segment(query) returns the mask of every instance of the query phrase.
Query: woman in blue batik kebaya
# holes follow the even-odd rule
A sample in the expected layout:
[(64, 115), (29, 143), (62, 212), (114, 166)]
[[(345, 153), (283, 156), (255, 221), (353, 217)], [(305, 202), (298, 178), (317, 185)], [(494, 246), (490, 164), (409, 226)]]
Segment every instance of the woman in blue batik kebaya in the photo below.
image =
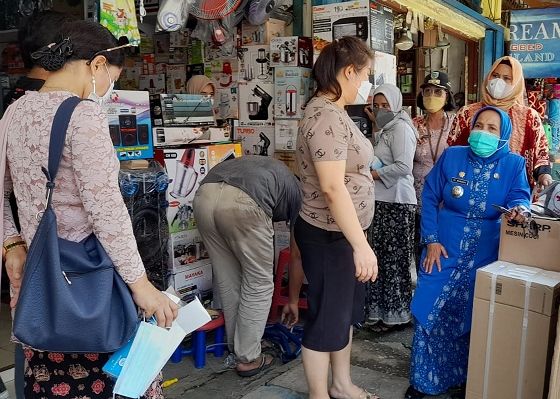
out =
[(508, 217), (523, 223), (530, 207), (530, 190), (525, 171), (525, 159), (509, 151), (509, 143), (512, 127), (509, 116), (498, 108), (487, 107), (480, 110), (474, 117), (468, 147), (453, 147), (446, 150), (427, 177), (422, 196), (421, 234), (424, 247), (416, 291), (412, 303), (412, 308), (415, 324), (410, 377), (411, 384), (404, 397), (408, 399), (441, 394), (448, 391), (455, 397), (464, 399), (464, 388), (467, 378), (467, 371), (472, 308), (476, 270), (497, 260), (498, 254), (500, 222), (501, 213), (493, 204), (509, 209)]

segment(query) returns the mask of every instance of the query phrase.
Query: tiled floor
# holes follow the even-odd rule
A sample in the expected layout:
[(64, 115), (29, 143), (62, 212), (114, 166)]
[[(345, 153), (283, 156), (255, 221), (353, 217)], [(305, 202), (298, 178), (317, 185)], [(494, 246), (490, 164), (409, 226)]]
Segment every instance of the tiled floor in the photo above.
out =
[(10, 342), (11, 320), (11, 315), (10, 311), (9, 306), (5, 304), (1, 304), (0, 315), (0, 371), (13, 367), (14, 359), (14, 345)]

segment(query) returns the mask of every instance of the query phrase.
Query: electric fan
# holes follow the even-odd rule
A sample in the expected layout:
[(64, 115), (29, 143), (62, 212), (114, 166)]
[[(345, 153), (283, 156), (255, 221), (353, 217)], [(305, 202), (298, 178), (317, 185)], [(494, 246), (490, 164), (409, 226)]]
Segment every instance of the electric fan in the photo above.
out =
[(225, 18), (236, 10), (242, 2), (242, 0), (197, 0), (192, 3), (191, 9), (189, 11), (192, 15), (199, 19), (208, 20), (219, 20)]

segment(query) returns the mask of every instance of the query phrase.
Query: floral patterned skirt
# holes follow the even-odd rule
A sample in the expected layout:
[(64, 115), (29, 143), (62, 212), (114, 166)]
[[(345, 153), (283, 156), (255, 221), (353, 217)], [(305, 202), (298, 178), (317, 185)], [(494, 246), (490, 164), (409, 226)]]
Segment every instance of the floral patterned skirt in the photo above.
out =
[(372, 247), (378, 259), (378, 277), (374, 283), (368, 283), (367, 287), (366, 322), (372, 324), (382, 321), (385, 325), (396, 325), (408, 323), (412, 318), (410, 310), (410, 305), (412, 294), (412, 285), (410, 269), (415, 260), (414, 235), (415, 225), (416, 205), (391, 203), (376, 201), (374, 219), (368, 235)]
[[(66, 354), (51, 352), (41, 352), (30, 349), (24, 351), (26, 360), (25, 379), (25, 399), (58, 399), (62, 398), (73, 399), (113, 399), (113, 393), (114, 381), (103, 372), (102, 368), (111, 354), (100, 354), (96, 353), (86, 354)], [(163, 399), (161, 384), (158, 378), (142, 398), (147, 399)]]

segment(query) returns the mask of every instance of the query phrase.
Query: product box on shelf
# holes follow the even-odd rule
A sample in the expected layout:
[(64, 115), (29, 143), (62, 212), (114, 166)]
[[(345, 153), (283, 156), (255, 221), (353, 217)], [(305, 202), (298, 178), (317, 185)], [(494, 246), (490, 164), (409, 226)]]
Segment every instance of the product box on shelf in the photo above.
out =
[(231, 132), (231, 128), (228, 124), (222, 127), (153, 127), (154, 146), (158, 147), (175, 146), (187, 144), (198, 144), (213, 143), (231, 141), (232, 136)]
[(170, 273), (174, 274), (184, 270), (198, 267), (210, 263), (209, 256), (201, 237), (198, 229), (194, 227), (187, 230), (171, 233), (168, 246), (169, 257), (170, 261), (168, 267)]
[(151, 94), (161, 94), (165, 93), (166, 89), (166, 79), (165, 74), (156, 74), (152, 75), (141, 75), (139, 78), (139, 90), (143, 91), (147, 91)]
[(204, 42), (197, 39), (192, 39), (188, 47), (188, 51), (189, 63), (193, 64), (197, 64), (204, 63)]
[(275, 147), (274, 142), (275, 129), (274, 126), (236, 126), (234, 136), (236, 140), (240, 140), (244, 156), (245, 155), (273, 156)]
[(167, 68), (166, 80), (167, 94), (182, 94), (186, 93), (186, 75), (187, 77), (186, 65), (168, 65)]
[(243, 155), (241, 143), (224, 143), (220, 144), (210, 145), (206, 147), (208, 152), (208, 163), (210, 169), (222, 162), (232, 159), (240, 157)]
[(352, 36), (357, 37), (368, 43), (370, 24), (369, 19), (370, 13), (369, 0), (354, 0), (346, 2), (313, 6), (313, 37), (314, 57), (316, 58), (324, 47), (334, 40), (347, 36)]
[(239, 82), (239, 62), (236, 57), (229, 59), (224, 59), (214, 60), (211, 62), (205, 63), (205, 74), (213, 80), (217, 89), (229, 88)]
[(214, 107), (212, 98), (204, 95), (194, 94), (160, 94), (160, 95), (150, 95), (150, 101), (152, 121), (154, 127), (188, 127), (211, 126), (215, 125)]
[(239, 84), (239, 124), (242, 126), (272, 126), (274, 123), (274, 85), (269, 83), (258, 83), (251, 82)]
[(169, 62), (170, 48), (170, 39), (169, 34), (166, 33), (162, 34), (154, 34), (154, 53), (156, 62), (160, 62), (165, 63)]
[(214, 113), (217, 120), (238, 119), (239, 117), (239, 88), (237, 83), (227, 88), (217, 88), (215, 93), (214, 100)]
[(185, 65), (189, 62), (188, 53), (188, 49), (186, 48), (172, 48), (170, 49), (169, 58), (169, 64), (181, 64)]
[(190, 268), (171, 275), (170, 281), (170, 285), (173, 285), (181, 300), (188, 302), (197, 297), (201, 298), (202, 300), (209, 299), (212, 295), (212, 266), (208, 259), (208, 262), (200, 265), (200, 267)]
[(116, 90), (112, 92), (110, 100), (105, 106), (108, 118), (110, 135), (120, 161), (139, 159), (147, 159), (152, 158), (154, 154), (152, 136), (152, 128), (150, 116), (149, 94), (147, 92), (135, 91)]
[(205, 65), (202, 63), (198, 64), (191, 64), (186, 66), (187, 70), (187, 82), (192, 76), (197, 75), (204, 75), (205, 73)]
[(274, 82), (275, 119), (301, 119), (303, 116), (303, 111), (308, 99), (312, 96), (313, 82), (311, 78), (311, 69), (296, 67), (276, 67), (274, 73), (275, 77)]
[(297, 175), (298, 173), (295, 157), (295, 152), (293, 151), (275, 151), (274, 156), (274, 158), (283, 162), (293, 173)]
[(541, 268), (547, 270), (560, 272), (560, 245), (558, 245), (560, 238), (560, 220), (542, 217), (533, 217), (533, 221), (536, 225), (536, 231), (527, 223), (521, 224), (514, 221), (510, 222), (503, 216), (501, 225), (499, 259), (503, 261), (526, 265)]
[(190, 42), (190, 37), (188, 32), (186, 31), (181, 30), (179, 31), (171, 32), (169, 33), (170, 39), (170, 47), (173, 48), (186, 48), (189, 46)]
[(275, 150), (280, 151), (295, 151), (296, 142), (299, 125), (299, 120), (275, 120)]
[(308, 68), (312, 68), (313, 64), (313, 42), (311, 38), (307, 37), (289, 36), (291, 37), (283, 37), (273, 38), (270, 45), (271, 59), (271, 66), (275, 67), (282, 66), (287, 66)]
[(271, 38), (285, 36), (285, 28), (286, 30), (285, 22), (277, 19), (270, 18), (268, 21), (261, 25), (257, 26), (251, 25), (245, 20), (242, 22), (241, 31), (241, 46), (260, 44), (270, 44)]
[(247, 46), (239, 48), (238, 53), (240, 64), (240, 70), (239, 77), (241, 82), (253, 82), (272, 83), (274, 78), (273, 74), (273, 70), (270, 66), (270, 45), (257, 45), (255, 46)]
[(155, 158), (164, 166), (169, 179), (169, 185), (167, 190), (169, 205), (167, 216), (170, 232), (172, 234), (191, 229), (195, 227), (192, 205), (195, 193), (201, 182), (207, 174), (209, 169), (208, 162), (208, 153), (206, 148), (198, 148), (191, 147), (187, 148), (180, 148), (158, 149), (155, 152)]
[(499, 261), (477, 270), (470, 344), (467, 389), (467, 399), (498, 398), (518, 398), (529, 399), (546, 397), (553, 351), (560, 293), (560, 273)]

